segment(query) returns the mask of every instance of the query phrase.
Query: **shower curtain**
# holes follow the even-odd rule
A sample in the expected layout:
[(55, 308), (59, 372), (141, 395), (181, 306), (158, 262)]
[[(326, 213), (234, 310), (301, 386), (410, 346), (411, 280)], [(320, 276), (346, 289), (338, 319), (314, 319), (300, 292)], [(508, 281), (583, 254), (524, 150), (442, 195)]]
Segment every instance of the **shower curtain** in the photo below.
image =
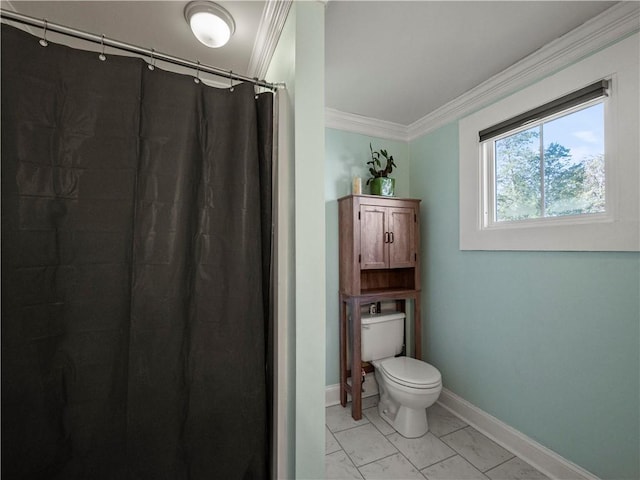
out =
[(196, 84), (192, 77), (149, 68), (142, 59), (110, 55), (102, 62), (97, 54), (52, 44), (43, 49), (36, 37), (3, 24), (2, 29), (2, 479), (247, 479), (268, 478), (268, 365), (270, 309), (272, 93), (255, 95), (253, 85), (239, 84), (231, 91)]

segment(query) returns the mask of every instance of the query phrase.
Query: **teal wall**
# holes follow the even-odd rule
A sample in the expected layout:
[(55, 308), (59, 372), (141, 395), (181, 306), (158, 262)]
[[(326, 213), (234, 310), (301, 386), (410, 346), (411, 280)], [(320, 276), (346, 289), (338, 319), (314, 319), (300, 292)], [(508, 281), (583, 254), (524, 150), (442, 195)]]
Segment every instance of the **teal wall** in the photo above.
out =
[(353, 176), (363, 177), (363, 193), (369, 193), (366, 184), (367, 172), (366, 163), (370, 158), (369, 142), (374, 150), (385, 149), (392, 155), (398, 167), (392, 174), (396, 181), (396, 192), (398, 196), (409, 196), (409, 171), (408, 146), (406, 142), (383, 139), (327, 128), (325, 132), (325, 189), (326, 259), (326, 294), (327, 298), (326, 317), (326, 385), (334, 385), (339, 383), (338, 288), (339, 284), (338, 241), (338, 210), (337, 199), (351, 193), (351, 180)]
[(640, 255), (635, 253), (575, 252), (513, 252), (459, 251), (458, 246), (458, 128), (457, 121), (410, 143), (410, 195), (422, 199), (423, 302), (424, 348), (427, 360), (441, 370), (446, 388), (566, 458), (604, 479), (639, 479), (640, 333)]

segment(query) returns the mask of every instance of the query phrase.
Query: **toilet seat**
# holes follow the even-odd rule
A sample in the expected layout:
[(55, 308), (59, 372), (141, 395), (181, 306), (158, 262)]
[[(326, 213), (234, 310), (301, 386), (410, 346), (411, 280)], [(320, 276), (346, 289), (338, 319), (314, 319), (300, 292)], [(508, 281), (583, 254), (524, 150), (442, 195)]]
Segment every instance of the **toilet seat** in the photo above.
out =
[(441, 386), (441, 374), (435, 367), (425, 362), (409, 357), (395, 357), (383, 360), (377, 366), (389, 381), (407, 387), (418, 389), (431, 389)]

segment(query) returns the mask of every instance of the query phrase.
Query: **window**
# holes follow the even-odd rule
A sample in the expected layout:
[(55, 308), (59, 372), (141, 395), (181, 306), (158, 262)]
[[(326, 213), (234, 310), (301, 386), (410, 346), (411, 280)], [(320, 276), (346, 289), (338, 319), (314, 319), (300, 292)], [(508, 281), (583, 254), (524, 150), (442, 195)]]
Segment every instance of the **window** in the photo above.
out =
[(606, 213), (605, 190), (605, 169), (604, 100), (598, 99), (534, 122), (520, 128), (486, 140), (482, 145), (486, 176), (485, 181), (487, 191), (484, 223), (485, 227), (511, 222), (558, 217)]
[(459, 123), (459, 152), (460, 250), (472, 250), (640, 251), (640, 145), (638, 141), (640, 92), (640, 45), (635, 34), (461, 119)]

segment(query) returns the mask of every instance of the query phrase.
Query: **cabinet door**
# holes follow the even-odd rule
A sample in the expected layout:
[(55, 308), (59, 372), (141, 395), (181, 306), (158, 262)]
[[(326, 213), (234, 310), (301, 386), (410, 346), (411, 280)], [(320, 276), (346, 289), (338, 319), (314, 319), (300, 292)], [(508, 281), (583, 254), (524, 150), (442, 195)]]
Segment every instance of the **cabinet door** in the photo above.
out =
[(379, 269), (388, 268), (388, 246), (386, 242), (388, 237), (387, 214), (387, 208), (368, 205), (362, 205), (360, 211), (360, 255), (361, 253), (360, 266), (361, 269)]
[(416, 226), (415, 213), (414, 209), (410, 208), (388, 208), (388, 228), (390, 233), (389, 248), (389, 268), (405, 268), (414, 267), (416, 263), (415, 226)]

